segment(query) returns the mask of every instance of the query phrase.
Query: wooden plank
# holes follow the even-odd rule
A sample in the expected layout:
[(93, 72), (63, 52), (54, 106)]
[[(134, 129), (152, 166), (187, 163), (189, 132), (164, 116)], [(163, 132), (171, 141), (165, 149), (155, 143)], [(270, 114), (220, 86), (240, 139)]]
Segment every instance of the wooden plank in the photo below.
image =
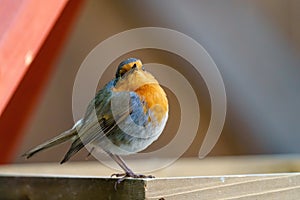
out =
[[(0, 37), (0, 89), (1, 93), (0, 102), (0, 130), (0, 149), (1, 155), (0, 160), (0, 164), (12, 162), (17, 146), (22, 138), (22, 131), (32, 112), (44, 87), (48, 80), (55, 65), (53, 65), (56, 58), (59, 54), (62, 46), (66, 38), (84, 0), (69, 1), (65, 0), (42, 1), (34, 0), (20, 0), (18, 5), (8, 6), (7, 15), (0, 15), (0, 22), (6, 19), (9, 14), (14, 16), (4, 28), (0, 24), (0, 30), (5, 31)], [(2, 10), (7, 5), (14, 1), (6, 0), (0, 3)]]
[(283, 174), (238, 175), (195, 177), (162, 178), (150, 179), (125, 179), (122, 183), (117, 185), (117, 190), (115, 190), (116, 179), (107, 177), (86, 177), (44, 176), (40, 177), (34, 176), (18, 176), (0, 175), (0, 199), (46, 199), (107, 199), (204, 199), (224, 199), (228, 200), (239, 199), (299, 199), (300, 193), (300, 173), (285, 173)]
[(145, 199), (145, 194), (144, 190), (145, 184), (143, 180), (129, 180), (123, 182), (117, 186), (117, 192), (115, 189), (115, 179), (108, 178), (90, 177), (52, 177), (48, 176), (40, 177), (22, 176), (24, 177), (0, 176), (0, 199), (23, 199), (38, 200), (42, 199), (46, 200), (55, 199), (71, 200), (76, 199), (80, 200), (93, 199)]
[(299, 199), (300, 195), (300, 173), (286, 173), (282, 174), (271, 174), (249, 175), (244, 175), (200, 177), (175, 178), (146, 180), (146, 198), (149, 199), (161, 199), (159, 198), (168, 199), (222, 199), (226, 200), (241, 199), (290, 199)]
[[(24, 164), (5, 165), (0, 167), (0, 199), (7, 198), (17, 198), (38, 199), (43, 195), (45, 200), (50, 199), (71, 199), (76, 197), (76, 199), (118, 199), (122, 198), (133, 199), (222, 199), (226, 200), (241, 199), (299, 199), (300, 195), (300, 159), (299, 155), (278, 155), (274, 156), (249, 156), (227, 157), (219, 157), (209, 158), (202, 160), (187, 158), (180, 159), (169, 167), (151, 173), (158, 178), (152, 179), (128, 179), (117, 186), (117, 191), (114, 190), (114, 185), (117, 179), (108, 176), (116, 171), (108, 168), (95, 161), (79, 162), (71, 162), (64, 165), (59, 165), (58, 163)], [(145, 165), (146, 160), (128, 161), (129, 166), (140, 166)], [(45, 190), (50, 194), (45, 196)], [(157, 160), (155, 162), (161, 162)], [(3, 194), (7, 196), (1, 196)]]

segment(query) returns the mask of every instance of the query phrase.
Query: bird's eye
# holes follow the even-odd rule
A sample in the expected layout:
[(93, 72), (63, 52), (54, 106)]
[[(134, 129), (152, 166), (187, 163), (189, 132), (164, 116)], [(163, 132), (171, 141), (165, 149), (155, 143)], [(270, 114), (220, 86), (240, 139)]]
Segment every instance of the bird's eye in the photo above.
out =
[(122, 69), (120, 70), (119, 71), (119, 75), (122, 76), (126, 73), (126, 70)]

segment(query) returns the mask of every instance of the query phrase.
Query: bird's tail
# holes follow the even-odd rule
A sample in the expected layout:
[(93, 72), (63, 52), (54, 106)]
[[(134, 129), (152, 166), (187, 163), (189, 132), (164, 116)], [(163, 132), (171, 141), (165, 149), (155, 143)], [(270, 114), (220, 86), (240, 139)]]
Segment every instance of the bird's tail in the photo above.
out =
[[(72, 128), (49, 140), (39, 145), (25, 153), (21, 156), (28, 158), (32, 157), (32, 156), (41, 151), (49, 148), (63, 143), (68, 141), (69, 140), (76, 138), (77, 134), (76, 124)], [(78, 123), (79, 122), (75, 123), (78, 124)]]

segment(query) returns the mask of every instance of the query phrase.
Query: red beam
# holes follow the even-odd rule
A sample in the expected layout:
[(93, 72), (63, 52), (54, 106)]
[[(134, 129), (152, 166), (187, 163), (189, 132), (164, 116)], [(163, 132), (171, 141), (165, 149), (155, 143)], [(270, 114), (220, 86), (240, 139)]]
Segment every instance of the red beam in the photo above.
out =
[(22, 0), (16, 1), (6, 0), (2, 0), (0, 12), (4, 11), (0, 16), (0, 108), (0, 164), (11, 162), (17, 146), (21, 137), (22, 130), (32, 111), (53, 69), (53, 62), (59, 53), (64, 41), (68, 35), (68, 30), (73, 22), (83, 0), (70, 1), (64, 0), (53, 0), (49, 1), (31, 0)]
[(8, 0), (1, 1), (0, 30), (0, 70), (1, 74), (0, 83), (0, 89), (1, 93), (0, 102), (0, 116), (23, 77), (27, 71), (30, 65), (58, 18), (66, 4), (68, 0), (53, 0), (49, 1), (29, 0), (20, 0), (16, 1)]

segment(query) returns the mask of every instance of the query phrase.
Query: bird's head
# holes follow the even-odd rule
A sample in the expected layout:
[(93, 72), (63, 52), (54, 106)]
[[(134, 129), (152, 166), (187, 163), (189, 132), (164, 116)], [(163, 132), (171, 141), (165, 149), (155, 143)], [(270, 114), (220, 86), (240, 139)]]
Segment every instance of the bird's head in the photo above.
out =
[(142, 70), (144, 70), (143, 64), (142, 64), (141, 60), (134, 58), (129, 58), (119, 64), (118, 68), (116, 72), (116, 78), (120, 78), (121, 77), (128, 72), (133, 69)]

